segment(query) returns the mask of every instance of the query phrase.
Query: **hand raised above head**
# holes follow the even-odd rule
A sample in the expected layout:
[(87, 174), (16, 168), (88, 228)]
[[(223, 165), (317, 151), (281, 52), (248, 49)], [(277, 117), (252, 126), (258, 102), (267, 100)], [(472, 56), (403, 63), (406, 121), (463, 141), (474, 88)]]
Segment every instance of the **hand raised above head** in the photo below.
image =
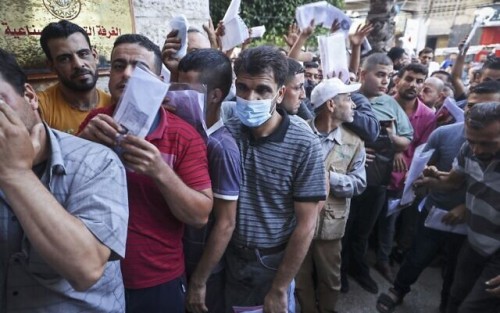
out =
[(180, 50), (181, 46), (181, 42), (180, 38), (177, 38), (178, 30), (172, 30), (167, 36), (165, 40), (164, 44), (162, 48), (162, 60), (166, 67), (171, 71), (177, 71), (178, 64), (180, 60), (173, 56)]
[(284, 39), (287, 45), (291, 48), (297, 40), (299, 36), (300, 32), (298, 27), (296, 23), (295, 22), (289, 25), (287, 34), (283, 36)]
[(349, 39), (352, 46), (358, 46), (362, 44), (364, 40), (374, 28), (372, 24), (369, 23), (362, 26), (361, 24), (359, 25), (358, 26), (355, 33), (349, 35)]
[(219, 44), (217, 38), (216, 30), (215, 29), (211, 18), (209, 18), (207, 23), (203, 24), (202, 26), (205, 32), (206, 32), (211, 45), (211, 48), (216, 49), (220, 48), (219, 47)]

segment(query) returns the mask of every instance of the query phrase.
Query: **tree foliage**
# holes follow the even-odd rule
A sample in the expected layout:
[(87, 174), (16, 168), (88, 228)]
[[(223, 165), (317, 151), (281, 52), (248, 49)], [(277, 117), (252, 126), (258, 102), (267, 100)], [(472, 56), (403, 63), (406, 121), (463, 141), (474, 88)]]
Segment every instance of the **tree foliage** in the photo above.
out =
[[(266, 33), (263, 39), (264, 42), (271, 43), (279, 45), (283, 45), (283, 41), (282, 37), (287, 31), (290, 24), (294, 21), (295, 15), (295, 8), (303, 4), (314, 2), (310, 0), (241, 0), (240, 15), (248, 27), (266, 25)], [(231, 0), (211, 0), (209, 5), (212, 19), (215, 25), (222, 20)], [(343, 8), (343, 0), (325, 0), (329, 3), (339, 8)]]

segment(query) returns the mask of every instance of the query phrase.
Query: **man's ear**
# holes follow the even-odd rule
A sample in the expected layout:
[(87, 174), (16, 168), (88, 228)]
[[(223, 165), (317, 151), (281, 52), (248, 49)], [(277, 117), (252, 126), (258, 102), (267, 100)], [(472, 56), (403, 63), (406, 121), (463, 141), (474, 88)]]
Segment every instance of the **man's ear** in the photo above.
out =
[(37, 95), (35, 91), (31, 85), (27, 83), (26, 82), (24, 86), (25, 88), (24, 97), (26, 100), (30, 105), (33, 110), (37, 110), (39, 105), (38, 104), (38, 99)]
[(213, 90), (207, 93), (207, 103), (217, 103), (217, 104), (221, 103), (224, 99), (222, 96), (223, 96), (223, 94), (222, 90), (218, 88), (214, 88)]
[(329, 99), (328, 101), (327, 99), (326, 105), (329, 111), (332, 113), (335, 111), (336, 105), (335, 101), (333, 99)]
[(398, 75), (395, 75), (393, 78), (394, 85), (397, 85), (401, 79)]
[(364, 82), (367, 72), (365, 70), (361, 70), (359, 74), (359, 81), (360, 83)]
[(278, 91), (278, 95), (277, 98), (276, 103), (281, 104), (282, 100), (283, 101), (286, 90), (286, 88), (284, 84), (283, 87), (282, 85)]

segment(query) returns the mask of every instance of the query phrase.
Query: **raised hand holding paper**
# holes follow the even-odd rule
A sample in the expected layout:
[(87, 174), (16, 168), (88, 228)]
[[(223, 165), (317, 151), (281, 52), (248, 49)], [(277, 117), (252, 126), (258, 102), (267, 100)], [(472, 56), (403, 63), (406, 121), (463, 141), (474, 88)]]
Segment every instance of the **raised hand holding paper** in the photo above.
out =
[(345, 82), (349, 79), (348, 63), (346, 50), (345, 37), (342, 32), (338, 32), (327, 36), (318, 36), (318, 39), (323, 76), (327, 78), (337, 77)]
[(330, 4), (325, 1), (318, 2), (312, 3), (307, 4), (297, 7), (296, 12), (296, 18), (298, 26), (302, 30), (308, 27), (314, 18), (315, 25), (321, 25), (325, 28), (329, 29), (335, 20), (339, 21), (341, 29), (345, 36), (347, 36), (351, 25), (351, 19), (341, 10)]
[(223, 20), (225, 31), (224, 35), (221, 37), (221, 41), (222, 51), (227, 51), (242, 43), (249, 38), (248, 28), (244, 22), (239, 15), (241, 0), (232, 0), (224, 17)]
[(189, 26), (186, 18), (184, 15), (180, 15), (175, 17), (170, 21), (170, 26), (172, 30), (176, 30), (178, 31), (177, 36), (181, 41), (181, 46), (177, 53), (173, 55), (175, 56), (173, 57), (180, 59), (186, 55), (187, 51), (187, 34)]

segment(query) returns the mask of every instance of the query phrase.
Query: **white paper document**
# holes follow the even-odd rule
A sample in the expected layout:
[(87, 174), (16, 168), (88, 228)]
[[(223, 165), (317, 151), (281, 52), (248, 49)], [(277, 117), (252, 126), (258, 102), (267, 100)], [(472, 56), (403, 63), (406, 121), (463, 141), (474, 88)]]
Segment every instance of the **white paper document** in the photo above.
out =
[(225, 31), (224, 34), (221, 38), (222, 51), (227, 51), (231, 49), (244, 42), (249, 36), (248, 28), (244, 22), (239, 15), (240, 7), (241, 0), (232, 0), (225, 15), (223, 19)]
[(126, 86), (113, 117), (117, 123), (127, 130), (127, 134), (131, 134), (143, 138), (147, 135), (159, 110), (163, 100), (169, 88), (169, 84), (165, 83), (151, 73), (137, 65), (130, 78), (127, 82)]
[(296, 12), (296, 18), (297, 24), (301, 30), (302, 30), (308, 27), (314, 18), (314, 25), (321, 25), (325, 28), (330, 29), (332, 25), (334, 20), (338, 20), (340, 24), (341, 30), (346, 37), (350, 29), (351, 23), (351, 19), (341, 10), (330, 4), (325, 1), (321, 1), (319, 2), (311, 3), (307, 4), (297, 7)]
[(467, 235), (467, 227), (465, 223), (453, 225), (444, 224), (442, 221), (443, 216), (449, 212), (447, 211), (436, 207), (432, 207), (424, 223), (425, 226), (429, 228), (443, 231), (450, 232), (458, 234)]
[(174, 56), (176, 58), (180, 59), (184, 57), (186, 55), (187, 51), (187, 35), (189, 26), (186, 17), (183, 15), (178, 15), (180, 16), (175, 16), (170, 22), (170, 26), (172, 30), (177, 30), (178, 32), (177, 36), (181, 41), (181, 46), (180, 48)]
[(162, 63), (161, 76), (163, 77), (163, 81), (166, 83), (169, 83), (171, 79), (171, 73), (166, 66)]
[(327, 36), (318, 36), (321, 64), (324, 77), (329, 78), (337, 77), (345, 82), (349, 80), (348, 62), (344, 35), (340, 31)]
[(423, 150), (423, 146), (416, 148), (406, 179), (402, 197), (400, 205), (405, 206), (410, 205), (414, 200), (416, 196), (413, 188), (413, 184), (416, 179), (420, 176), (434, 152), (434, 148), (424, 152), (419, 152)]
[[(464, 120), (464, 110), (463, 110), (457, 105), (455, 100), (451, 97), (447, 97), (444, 102), (443, 105), (440, 109), (441, 110), (445, 107), (451, 115), (452, 115), (456, 122), (463, 122)], [(437, 112), (436, 115), (438, 115)]]
[(262, 38), (265, 33), (266, 29), (264, 25), (260, 25), (262, 26), (256, 26), (251, 28), (250, 30), (251, 38)]

